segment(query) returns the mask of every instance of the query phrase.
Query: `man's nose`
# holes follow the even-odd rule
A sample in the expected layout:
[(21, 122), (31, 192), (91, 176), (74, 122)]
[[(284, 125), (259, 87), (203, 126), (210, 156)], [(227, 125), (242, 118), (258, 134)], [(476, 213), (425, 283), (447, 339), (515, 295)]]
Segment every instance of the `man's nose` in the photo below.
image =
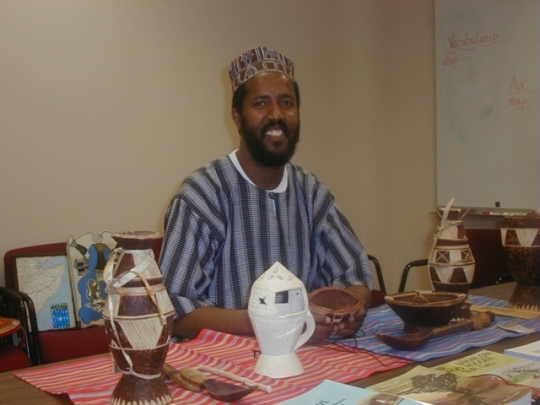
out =
[(281, 104), (277, 102), (273, 102), (270, 106), (269, 117), (276, 120), (283, 118), (283, 112)]

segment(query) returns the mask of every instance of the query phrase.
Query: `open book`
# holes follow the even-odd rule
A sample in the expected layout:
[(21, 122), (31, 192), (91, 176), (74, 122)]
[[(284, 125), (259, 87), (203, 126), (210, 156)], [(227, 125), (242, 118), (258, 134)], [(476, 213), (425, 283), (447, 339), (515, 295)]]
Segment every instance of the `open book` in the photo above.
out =
[(524, 386), (531, 389), (533, 398), (535, 402), (540, 404), (540, 362), (522, 359), (507, 355), (486, 350), (482, 350), (471, 355), (434, 367), (435, 369), (454, 373), (461, 376), (470, 377), (476, 377), (499, 382), (504, 384)]
[(294, 398), (283, 402), (279, 402), (278, 405), (377, 405), (381, 404), (390, 405), (418, 405), (420, 402), (388, 394), (382, 393), (339, 383), (328, 380), (325, 380), (314, 388), (305, 393)]

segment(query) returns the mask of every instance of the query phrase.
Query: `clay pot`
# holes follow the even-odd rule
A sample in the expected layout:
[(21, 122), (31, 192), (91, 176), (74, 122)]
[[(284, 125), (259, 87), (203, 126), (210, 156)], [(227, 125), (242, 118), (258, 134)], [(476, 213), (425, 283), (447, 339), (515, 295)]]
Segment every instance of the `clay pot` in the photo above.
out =
[(513, 277), (517, 284), (509, 301), (508, 307), (536, 311), (540, 311), (540, 215), (526, 215), (524, 216), (508, 216), (503, 219), (501, 230), (501, 234), (504, 254), (506, 263)]
[(171, 336), (174, 310), (162, 281), (163, 277), (154, 258), (151, 247), (161, 236), (156, 232), (122, 232), (111, 235), (121, 246), (113, 251), (106, 266), (105, 273), (107, 284), (108, 298), (103, 314), (111, 351), (116, 367), (122, 375), (112, 394), (111, 403), (117, 405), (169, 404), (174, 399), (162, 376), (161, 372), (167, 354)]

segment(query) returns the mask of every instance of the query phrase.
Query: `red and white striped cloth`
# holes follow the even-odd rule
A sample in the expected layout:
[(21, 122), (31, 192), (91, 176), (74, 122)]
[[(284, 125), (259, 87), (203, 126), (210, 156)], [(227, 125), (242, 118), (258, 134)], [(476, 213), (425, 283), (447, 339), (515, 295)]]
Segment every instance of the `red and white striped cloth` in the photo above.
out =
[[(349, 348), (327, 343), (317, 346), (304, 346), (296, 351), (306, 371), (300, 376), (281, 379), (275, 379), (257, 374), (253, 370), (257, 360), (254, 356), (254, 351), (258, 349), (257, 341), (253, 338), (236, 336), (205, 330), (193, 341), (171, 344), (166, 361), (177, 368), (186, 366), (195, 367), (205, 365), (222, 369), (273, 387), (271, 394), (258, 390), (241, 400), (234, 403), (241, 405), (255, 404), (259, 405), (274, 404), (299, 395), (314, 387), (326, 379), (345, 383), (365, 378), (374, 373), (393, 369), (409, 364), (410, 361)], [(40, 389), (53, 394), (67, 394), (74, 404), (89, 405), (109, 404), (110, 396), (121, 375), (113, 373), (113, 363), (109, 354), (73, 362), (19, 372), (14, 375)], [(169, 381), (171, 392), (176, 402), (197, 405), (224, 404), (203, 393), (196, 393), (182, 389)], [(224, 378), (211, 376), (220, 379)]]

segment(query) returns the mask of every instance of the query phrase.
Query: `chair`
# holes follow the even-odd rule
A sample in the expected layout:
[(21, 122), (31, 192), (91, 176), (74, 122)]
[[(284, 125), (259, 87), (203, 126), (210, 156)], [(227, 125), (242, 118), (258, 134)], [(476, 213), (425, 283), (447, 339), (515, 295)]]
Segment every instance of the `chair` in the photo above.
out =
[[(485, 267), (481, 256), (477, 259), (475, 255), (476, 264), (475, 271), (471, 288), (478, 288), (496, 284), (500, 284), (514, 281), (513, 277), (509, 272), (499, 276), (499, 272), (495, 273), (495, 280), (492, 275), (487, 277), (485, 274), (489, 273), (489, 269)], [(404, 292), (409, 271), (415, 267), (428, 266), (428, 259), (422, 259), (410, 262), (405, 266), (403, 270), (399, 288), (399, 292)]]
[[(36, 326), (30, 330), (37, 332), (32, 337), (35, 341), (38, 353), (34, 364), (46, 364), (109, 352), (109, 343), (104, 326), (94, 326), (83, 328), (72, 328), (38, 331), (35, 307), (31, 304), (31, 308), (28, 312), (32, 314)], [(31, 298), (26, 294), (20, 292), (17, 277), (16, 258), (23, 256), (31, 257), (36, 256), (67, 255), (67, 242), (54, 243), (30, 246), (10, 250), (5, 253), (4, 260), (6, 285), (12, 294), (18, 294), (26, 298), (31, 303)], [(162, 240), (159, 240), (152, 248), (157, 261), (160, 253)]]
[(385, 303), (384, 298), (386, 295), (386, 289), (380, 263), (377, 258), (373, 256), (368, 254), (368, 259), (373, 263), (376, 272), (379, 285), (379, 289), (372, 290), (371, 304), (370, 307), (372, 308), (381, 305)]
[(380, 263), (377, 258), (373, 256), (368, 254), (368, 258), (374, 265), (376, 272), (378, 280), (379, 286), (379, 290), (386, 294), (386, 289)]
[(22, 328), (13, 335), (5, 337), (0, 341), (0, 372), (9, 371), (41, 364), (41, 349), (36, 317), (33, 303), (31, 299), (28, 295), (21, 292), (4, 287), (0, 287), (0, 316), (15, 319), (19, 321)]
[(422, 259), (420, 260), (415, 260), (410, 262), (404, 267), (401, 278), (398, 292), (403, 292), (405, 291), (405, 287), (409, 272), (412, 268), (417, 267), (427, 266), (428, 262), (428, 259)]
[[(86, 328), (75, 328), (38, 331), (37, 320), (34, 327), (30, 330), (36, 331), (35, 342), (40, 351), (37, 364), (47, 364), (97, 354), (109, 352), (109, 345), (104, 326), (94, 326)], [(11, 250), (6, 252), (4, 256), (6, 287), (13, 294), (26, 295), (31, 303), (31, 298), (19, 290), (17, 277), (16, 258), (23, 256), (43, 256), (66, 255), (66, 242), (61, 242), (25, 247)], [(34, 314), (30, 317), (36, 318), (36, 312), (33, 304), (28, 312)]]

